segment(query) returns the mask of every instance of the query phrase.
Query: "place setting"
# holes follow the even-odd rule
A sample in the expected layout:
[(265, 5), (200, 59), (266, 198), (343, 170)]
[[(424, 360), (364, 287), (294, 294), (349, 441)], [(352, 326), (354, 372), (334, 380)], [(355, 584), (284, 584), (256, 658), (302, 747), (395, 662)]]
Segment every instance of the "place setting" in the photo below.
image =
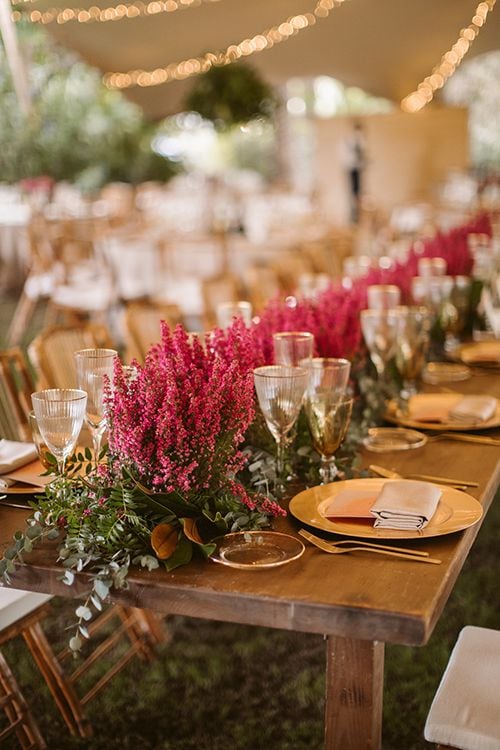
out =
[[(14, 506), (9, 496), (22, 495), (35, 495), (43, 492), (46, 484), (51, 481), (51, 477), (43, 476), (47, 468), (42, 464), (36, 444), (2, 439), (0, 443), (0, 503)], [(27, 505), (21, 505), (18, 498), (15, 507), (30, 507)]]

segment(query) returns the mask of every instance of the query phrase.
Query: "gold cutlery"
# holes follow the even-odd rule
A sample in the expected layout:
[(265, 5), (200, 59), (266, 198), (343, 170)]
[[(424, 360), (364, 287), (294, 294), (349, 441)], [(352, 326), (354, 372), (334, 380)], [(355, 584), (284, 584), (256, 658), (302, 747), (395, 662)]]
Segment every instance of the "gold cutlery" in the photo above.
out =
[[(304, 529), (300, 529), (298, 533), (312, 544), (330, 554), (344, 554), (355, 551), (363, 551), (390, 556), (413, 561), (434, 564), (440, 564), (441, 560), (428, 556), (428, 553), (424, 553), (406, 549), (373, 544), (359, 541), (360, 540), (344, 540), (341, 542), (328, 542), (312, 534)], [(341, 544), (348, 545), (340, 547)]]
[(465, 489), (469, 487), (478, 487), (479, 483), (471, 481), (424, 474), (414, 473), (407, 474), (403, 476), (394, 470), (390, 470), (380, 466), (372, 464), (368, 467), (370, 471), (383, 477), (390, 478), (399, 478), (416, 479), (429, 482), (448, 485), (462, 489)]
[(497, 438), (479, 435), (472, 435), (455, 432), (444, 432), (434, 435), (428, 436), (428, 442), (431, 442), (443, 439), (446, 440), (453, 440), (463, 442), (485, 445), (500, 446), (500, 438)]

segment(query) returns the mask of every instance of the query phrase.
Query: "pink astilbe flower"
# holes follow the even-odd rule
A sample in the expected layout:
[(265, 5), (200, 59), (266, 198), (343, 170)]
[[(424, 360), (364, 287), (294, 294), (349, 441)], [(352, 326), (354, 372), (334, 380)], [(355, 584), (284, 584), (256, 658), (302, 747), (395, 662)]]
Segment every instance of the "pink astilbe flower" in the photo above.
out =
[(212, 342), (208, 341), (205, 347), (196, 339), (190, 342), (186, 333), (180, 326), (173, 332), (163, 323), (161, 341), (151, 349), (143, 366), (137, 366), (137, 376), (131, 381), (126, 378), (119, 363), (115, 365), (114, 388), (108, 397), (109, 445), (115, 468), (123, 464), (130, 468), (139, 481), (157, 491), (176, 492), (191, 500), (230, 487), (242, 501), (251, 502), (243, 488), (239, 488), (233, 478), (246, 460), (238, 448), (254, 415), (253, 362), (252, 340), (248, 330), (236, 322), (227, 333), (216, 332)]

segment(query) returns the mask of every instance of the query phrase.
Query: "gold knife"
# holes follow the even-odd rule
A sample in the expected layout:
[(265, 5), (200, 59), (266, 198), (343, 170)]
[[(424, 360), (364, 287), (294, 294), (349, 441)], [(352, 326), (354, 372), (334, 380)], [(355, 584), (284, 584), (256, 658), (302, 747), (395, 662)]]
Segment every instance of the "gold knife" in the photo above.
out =
[(390, 470), (380, 466), (371, 464), (369, 467), (370, 471), (386, 478), (411, 478), (440, 484), (455, 485), (466, 487), (479, 487), (478, 483), (469, 481), (444, 477), (423, 474), (413, 473), (403, 476), (394, 470)]

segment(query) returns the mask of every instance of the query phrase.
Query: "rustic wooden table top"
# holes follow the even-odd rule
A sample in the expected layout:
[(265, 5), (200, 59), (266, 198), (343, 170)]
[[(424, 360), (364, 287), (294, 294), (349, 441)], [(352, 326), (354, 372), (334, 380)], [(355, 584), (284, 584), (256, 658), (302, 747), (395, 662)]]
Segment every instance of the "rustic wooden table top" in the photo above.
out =
[[(198, 559), (174, 572), (136, 570), (129, 576), (130, 590), (113, 594), (115, 600), (168, 613), (317, 633), (328, 633), (345, 637), (414, 645), (427, 643), (481, 525), (477, 524), (463, 532), (400, 544), (423, 549), (442, 560), (442, 565), (430, 565), (362, 553), (331, 557), (306, 543), (305, 554), (299, 559), (276, 569), (249, 571), (237, 570)], [(438, 441), (412, 451), (381, 454), (364, 453), (365, 464), (377, 463), (404, 473), (421, 472), (438, 475), (463, 477), (480, 484), (469, 492), (487, 509), (500, 482), (499, 447), (443, 441)], [(79, 575), (76, 586), (68, 587), (59, 580), (61, 569), (56, 562), (56, 543), (44, 543), (26, 558), (26, 564), (18, 569), (13, 578), (13, 585), (25, 589), (67, 596), (82, 596), (88, 585), (85, 574)], [(500, 378), (497, 373), (480, 371), (469, 381), (455, 384), (463, 393), (488, 393), (500, 397)], [(2, 506), (0, 510), (0, 545), (5, 546), (16, 529), (22, 528), (27, 512)], [(277, 521), (275, 529), (296, 535), (300, 525), (293, 517)], [(488, 430), (488, 435), (500, 436), (500, 429)]]

